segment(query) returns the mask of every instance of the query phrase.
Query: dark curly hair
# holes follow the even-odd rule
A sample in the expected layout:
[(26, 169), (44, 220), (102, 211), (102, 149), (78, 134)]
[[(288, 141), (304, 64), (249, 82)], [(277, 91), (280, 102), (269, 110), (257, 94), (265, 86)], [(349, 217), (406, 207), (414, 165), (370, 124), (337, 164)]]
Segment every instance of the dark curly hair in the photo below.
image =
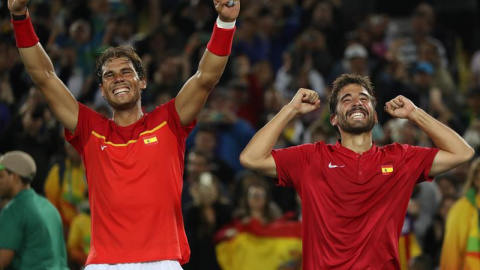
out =
[(329, 97), (329, 104), (330, 114), (333, 115), (336, 113), (336, 107), (338, 100), (338, 92), (346, 86), (352, 84), (358, 85), (365, 88), (371, 97), (371, 101), (374, 109), (376, 108), (377, 103), (376, 99), (374, 95), (374, 91), (373, 86), (368, 76), (363, 76), (352, 74), (344, 74), (339, 77), (333, 82), (332, 89), (331, 93)]
[(130, 60), (134, 67), (134, 68), (140, 79), (144, 79), (146, 75), (146, 71), (141, 59), (136, 52), (134, 47), (126, 45), (122, 45), (115, 47), (111, 47), (107, 49), (101, 54), (97, 60), (95, 68), (95, 72), (96, 78), (99, 84), (103, 83), (102, 82), (102, 68), (106, 62), (112, 59), (124, 57)]

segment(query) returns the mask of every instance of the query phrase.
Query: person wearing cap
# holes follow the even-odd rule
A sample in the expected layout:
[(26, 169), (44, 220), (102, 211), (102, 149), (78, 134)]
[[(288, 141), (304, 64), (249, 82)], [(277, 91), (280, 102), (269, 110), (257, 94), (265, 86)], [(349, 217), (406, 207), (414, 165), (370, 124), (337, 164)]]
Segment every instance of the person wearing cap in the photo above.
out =
[(47, 269), (64, 270), (68, 269), (67, 264), (66, 250), (61, 219), (57, 210), (47, 199), (37, 194), (30, 186), (31, 182), (36, 174), (36, 165), (32, 157), (23, 151), (10, 151), (0, 157), (0, 198), (10, 200), (0, 213), (0, 269)]
[(335, 63), (329, 75), (328, 80), (330, 84), (338, 77), (344, 73), (355, 74), (363, 76), (369, 76), (371, 73), (369, 63), (369, 57), (367, 49), (362, 45), (358, 43), (353, 43), (346, 47), (343, 58)]

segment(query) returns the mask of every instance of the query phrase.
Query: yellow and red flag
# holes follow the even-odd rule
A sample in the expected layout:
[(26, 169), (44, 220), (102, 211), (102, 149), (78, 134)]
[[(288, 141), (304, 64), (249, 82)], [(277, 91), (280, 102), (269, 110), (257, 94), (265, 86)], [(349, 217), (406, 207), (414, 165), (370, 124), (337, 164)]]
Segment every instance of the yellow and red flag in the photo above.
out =
[[(216, 248), (217, 259), (222, 270), (300, 270), (302, 257), (301, 224), (299, 221), (291, 221), (283, 219), (273, 222), (267, 225), (263, 225), (255, 219), (246, 225), (238, 221), (218, 232), (215, 240), (219, 241)], [(234, 235), (230, 237), (231, 231), (235, 231)]]
[(383, 165), (382, 164), (381, 169), (383, 175), (388, 175), (392, 173), (393, 171), (393, 165)]
[(154, 144), (158, 143), (158, 140), (156, 136), (154, 135), (152, 136), (144, 137), (143, 140), (146, 145), (149, 144)]

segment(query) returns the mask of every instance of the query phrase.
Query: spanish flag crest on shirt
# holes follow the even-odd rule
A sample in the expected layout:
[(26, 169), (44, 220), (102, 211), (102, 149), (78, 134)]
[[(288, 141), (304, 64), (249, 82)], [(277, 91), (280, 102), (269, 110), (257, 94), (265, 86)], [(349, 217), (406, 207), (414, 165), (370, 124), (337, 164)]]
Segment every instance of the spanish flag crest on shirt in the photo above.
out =
[(393, 165), (382, 165), (381, 167), (381, 171), (383, 175), (388, 175), (392, 173), (393, 171)]
[(154, 144), (158, 143), (158, 140), (156, 136), (154, 134), (153, 136), (145, 137), (144, 136), (143, 140), (146, 145), (152, 144)]

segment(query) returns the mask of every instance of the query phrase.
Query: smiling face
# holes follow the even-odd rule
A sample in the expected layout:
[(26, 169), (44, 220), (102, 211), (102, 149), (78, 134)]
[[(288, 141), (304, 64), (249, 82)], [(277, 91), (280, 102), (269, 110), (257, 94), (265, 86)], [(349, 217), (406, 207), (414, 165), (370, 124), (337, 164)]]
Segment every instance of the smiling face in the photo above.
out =
[(361, 86), (356, 84), (349, 84), (344, 87), (338, 92), (337, 97), (336, 112), (330, 116), (331, 125), (338, 127), (340, 131), (356, 135), (371, 131), (374, 125), (378, 121), (377, 116), (372, 103), (372, 98), (368, 91)]
[(102, 67), (102, 82), (100, 86), (103, 96), (114, 110), (127, 110), (135, 107), (136, 106), (140, 106), (141, 91), (146, 88), (146, 83), (145, 79), (140, 79), (131, 61), (125, 57), (121, 57), (117, 58), (113, 58), (105, 62), (105, 63)]

